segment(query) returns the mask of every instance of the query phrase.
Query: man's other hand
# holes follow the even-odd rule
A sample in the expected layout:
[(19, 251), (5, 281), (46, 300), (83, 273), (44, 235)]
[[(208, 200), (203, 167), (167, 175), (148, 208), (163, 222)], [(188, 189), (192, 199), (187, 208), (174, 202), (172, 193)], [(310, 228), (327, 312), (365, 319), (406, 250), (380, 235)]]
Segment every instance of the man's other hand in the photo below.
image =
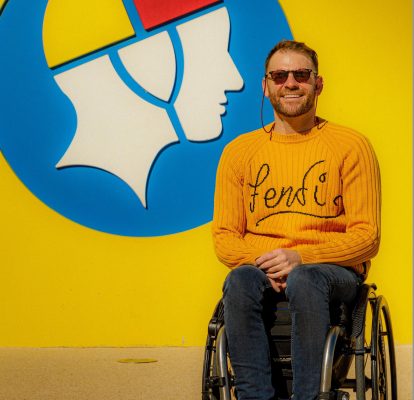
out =
[(296, 251), (288, 249), (276, 249), (262, 255), (256, 259), (256, 266), (265, 272), (271, 281), (273, 288), (277, 291), (287, 286), (285, 282), (289, 273), (296, 267), (302, 263), (300, 254)]
[(269, 280), (274, 290), (279, 293), (280, 292), (285, 290), (286, 286), (286, 284), (285, 280), (280, 279), (276, 280), (271, 278), (269, 278)]

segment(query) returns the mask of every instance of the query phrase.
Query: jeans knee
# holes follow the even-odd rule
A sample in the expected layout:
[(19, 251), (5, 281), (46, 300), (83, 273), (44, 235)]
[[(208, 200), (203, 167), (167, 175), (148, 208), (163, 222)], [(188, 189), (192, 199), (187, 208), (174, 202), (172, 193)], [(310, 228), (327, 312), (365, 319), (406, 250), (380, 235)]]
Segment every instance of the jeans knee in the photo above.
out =
[(248, 294), (250, 295), (256, 292), (263, 292), (265, 286), (266, 280), (266, 275), (259, 269), (251, 265), (243, 265), (231, 271), (228, 275), (226, 279), (224, 284), (223, 291), (225, 297), (232, 296), (234, 295), (238, 297), (244, 294)]
[(327, 294), (325, 289), (328, 289), (325, 277), (321, 272), (321, 265), (302, 265), (292, 270), (289, 274), (287, 280), (286, 294), (290, 302), (301, 301), (306, 301), (311, 296), (318, 296), (318, 294), (324, 296)]

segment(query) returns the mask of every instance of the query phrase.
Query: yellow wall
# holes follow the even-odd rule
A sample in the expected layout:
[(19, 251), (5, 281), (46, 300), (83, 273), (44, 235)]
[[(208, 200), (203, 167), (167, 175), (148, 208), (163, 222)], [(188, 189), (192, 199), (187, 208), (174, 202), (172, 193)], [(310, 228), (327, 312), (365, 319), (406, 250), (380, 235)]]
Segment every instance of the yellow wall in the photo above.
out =
[(121, 0), (90, 0), (86, 1), (54, 0), (49, 0), (45, 14), (43, 31), (46, 57), (50, 68), (61, 64), (132, 36), (135, 34), (123, 4)]
[[(190, 231), (162, 238), (130, 238), (106, 234), (82, 227), (56, 213), (43, 204), (24, 187), (1, 156), (0, 161), (0, 180), (2, 188), (0, 199), (1, 236), (0, 323), (0, 346), (102, 346), (165, 345), (204, 345), (208, 319), (220, 294), (221, 286), (227, 270), (216, 261), (211, 244), (209, 224)], [(412, 343), (411, 198), (411, 121), (412, 97), (411, 2), (405, 0), (392, 7), (391, 2), (370, 0), (341, 2), (324, 0), (310, 2), (283, 0), (282, 5), (295, 38), (306, 42), (318, 51), (321, 65), (320, 72), (325, 78), (325, 89), (319, 103), (319, 115), (354, 128), (368, 135), (376, 149), (382, 170), (383, 188), (383, 230), (381, 250), (373, 265), (370, 281), (375, 281), (390, 303), (397, 343)]]

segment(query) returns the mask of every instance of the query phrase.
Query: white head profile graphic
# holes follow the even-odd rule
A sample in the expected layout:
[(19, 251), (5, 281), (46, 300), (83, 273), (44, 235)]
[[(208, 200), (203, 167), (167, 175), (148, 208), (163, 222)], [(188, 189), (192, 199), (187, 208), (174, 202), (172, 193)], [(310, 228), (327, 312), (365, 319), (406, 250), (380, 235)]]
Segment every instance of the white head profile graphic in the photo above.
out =
[[(77, 113), (77, 127), (72, 142), (55, 167), (86, 166), (98, 168), (114, 174), (128, 184), (138, 197), (143, 206), (147, 208), (146, 191), (150, 169), (162, 149), (179, 140), (166, 109), (149, 102), (137, 95), (124, 81), (117, 72), (109, 56), (105, 55), (56, 75), (55, 80), (71, 101)], [(184, 53), (184, 67), (182, 83), (173, 105), (186, 138), (191, 141), (207, 141), (217, 138), (222, 130), (221, 116), (225, 113), (226, 91), (243, 89), (243, 81), (228, 51), (230, 21), (227, 8), (223, 7), (178, 25), (177, 29)], [(128, 74), (146, 91), (166, 103), (171, 99), (176, 75), (176, 64), (173, 44), (167, 31), (159, 33), (118, 50), (119, 57)]]

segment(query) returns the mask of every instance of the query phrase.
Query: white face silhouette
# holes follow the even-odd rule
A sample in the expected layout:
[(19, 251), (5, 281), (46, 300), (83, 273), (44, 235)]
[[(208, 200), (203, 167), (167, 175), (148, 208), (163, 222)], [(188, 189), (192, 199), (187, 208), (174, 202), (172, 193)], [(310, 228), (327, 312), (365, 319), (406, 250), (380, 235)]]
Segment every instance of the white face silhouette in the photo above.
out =
[(227, 10), (224, 7), (189, 21), (178, 26), (177, 30), (182, 43), (184, 55), (184, 68), (183, 81), (178, 95), (174, 105), (187, 139), (194, 141), (204, 141), (216, 138), (221, 134), (222, 128), (221, 115), (225, 113), (225, 105), (227, 101), (224, 91), (239, 90), (243, 87), (243, 80), (228, 52), (228, 46), (230, 30), (230, 22)]
[[(71, 100), (77, 114), (77, 129), (72, 142), (57, 164), (57, 168), (72, 166), (91, 166), (105, 170), (117, 176), (129, 185), (145, 207), (147, 186), (150, 169), (157, 156), (164, 147), (179, 140), (165, 108), (148, 102), (136, 94), (118, 74), (109, 56), (105, 55), (56, 75), (54, 79)], [(222, 8), (190, 21), (177, 27), (184, 51), (184, 75), (182, 84), (174, 106), (187, 139), (195, 141), (206, 141), (218, 137), (222, 131), (221, 116), (225, 111), (225, 90), (240, 90), (244, 83), (227, 50), (230, 30), (230, 22), (226, 8)], [(167, 32), (162, 32), (118, 50), (120, 60), (129, 74), (143, 89), (167, 103), (172, 94), (176, 73), (175, 55), (172, 42)]]

